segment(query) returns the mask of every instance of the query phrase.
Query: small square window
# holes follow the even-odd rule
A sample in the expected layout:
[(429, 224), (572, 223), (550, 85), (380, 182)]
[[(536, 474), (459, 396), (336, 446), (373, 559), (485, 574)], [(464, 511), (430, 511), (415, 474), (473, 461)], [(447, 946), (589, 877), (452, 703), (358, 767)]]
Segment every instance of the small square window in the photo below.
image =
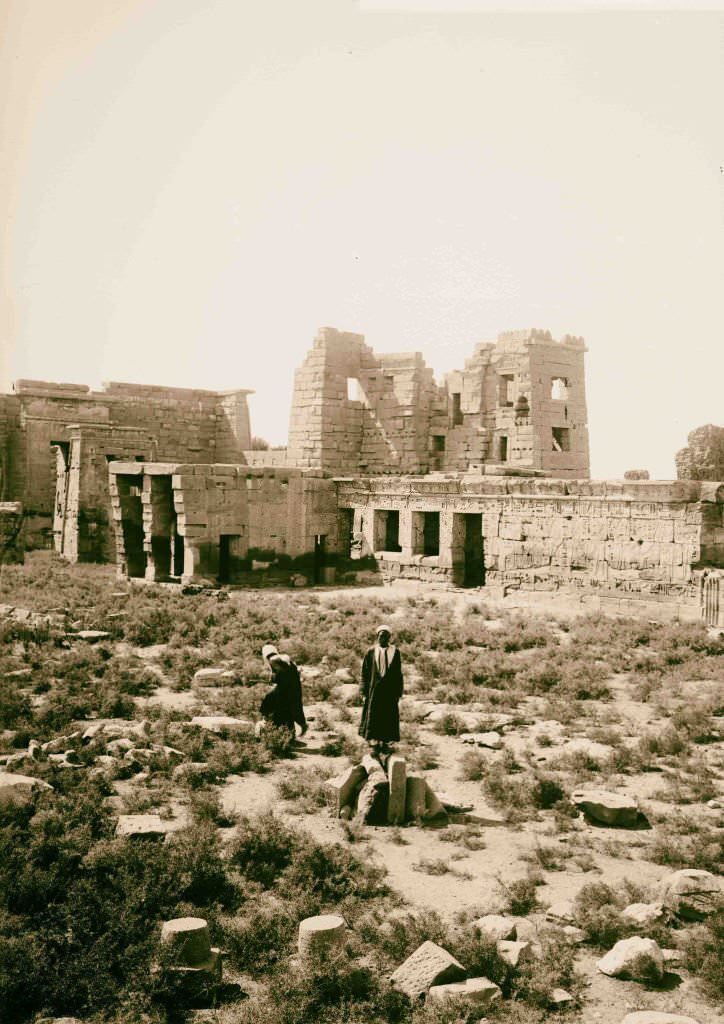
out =
[(568, 400), (568, 379), (563, 377), (553, 377), (551, 380), (551, 400)]
[(552, 427), (552, 450), (555, 452), (561, 452), (570, 451), (570, 428), (562, 427)]
[(432, 435), (432, 447), (433, 451), (437, 453), (441, 453), (445, 451), (446, 441), (445, 435)]

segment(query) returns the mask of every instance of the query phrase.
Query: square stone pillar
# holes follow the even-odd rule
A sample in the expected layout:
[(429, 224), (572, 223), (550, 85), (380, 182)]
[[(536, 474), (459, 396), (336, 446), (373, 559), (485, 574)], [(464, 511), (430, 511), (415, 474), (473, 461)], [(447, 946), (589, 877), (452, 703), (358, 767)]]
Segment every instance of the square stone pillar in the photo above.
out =
[(440, 518), (439, 543), (439, 567), (452, 568), (454, 561), (454, 548), (455, 544), (454, 529), (454, 513), (446, 511), (440, 511)]
[(414, 546), (413, 527), (413, 517), (414, 515), (410, 509), (401, 509), (399, 513), (399, 542), (401, 547), (402, 559), (406, 561), (410, 560), (415, 552)]

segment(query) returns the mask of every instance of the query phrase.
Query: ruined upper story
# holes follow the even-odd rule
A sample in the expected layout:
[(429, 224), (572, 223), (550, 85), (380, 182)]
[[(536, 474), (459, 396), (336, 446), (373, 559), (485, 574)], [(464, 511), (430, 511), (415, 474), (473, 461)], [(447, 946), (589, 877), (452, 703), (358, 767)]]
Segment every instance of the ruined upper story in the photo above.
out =
[(361, 335), (322, 327), (302, 366), (296, 371), (289, 432), (288, 464), (343, 475), (423, 474), (438, 471), (471, 472), (513, 470), (572, 478), (590, 477), (584, 361), (585, 345), (582, 338), (567, 336), (556, 342), (549, 332), (535, 329), (500, 334), (496, 343), (480, 343), (462, 370), (448, 373), (440, 386), (419, 353), (375, 354)]

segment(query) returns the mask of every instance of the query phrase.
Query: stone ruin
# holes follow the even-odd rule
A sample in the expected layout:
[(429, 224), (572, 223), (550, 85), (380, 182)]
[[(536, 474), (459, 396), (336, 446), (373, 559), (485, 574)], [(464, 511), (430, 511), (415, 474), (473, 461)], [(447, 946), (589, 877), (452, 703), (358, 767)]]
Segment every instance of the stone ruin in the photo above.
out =
[[(495, 343), (479, 344), (462, 370), (449, 373), (439, 385), (419, 353), (375, 354), (360, 335), (323, 327), (296, 375), (286, 450), (252, 451), (246, 389), (223, 393), (113, 383), (96, 393), (81, 385), (19, 381), (12, 395), (0, 396), (0, 539), (4, 560), (22, 560), (23, 546), (51, 546), (70, 561), (111, 561), (129, 578), (199, 584), (279, 582), (345, 582), (364, 569), (382, 576), (505, 592), (566, 589), (597, 606), (671, 617), (703, 617), (710, 625), (724, 625), (724, 483), (697, 479), (590, 481), (583, 339), (567, 336), (558, 342), (541, 329), (503, 333)], [(694, 431), (688, 451), (701, 446)], [(679, 472), (689, 464), (680, 452)]]

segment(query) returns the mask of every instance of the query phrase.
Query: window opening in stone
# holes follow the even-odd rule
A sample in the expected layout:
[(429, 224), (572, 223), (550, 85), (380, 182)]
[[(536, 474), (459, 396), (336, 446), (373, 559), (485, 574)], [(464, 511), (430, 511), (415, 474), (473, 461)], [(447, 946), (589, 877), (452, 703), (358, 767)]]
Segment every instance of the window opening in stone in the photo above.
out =
[(394, 376), (392, 375), (385, 375), (384, 378), (384, 382), (387, 384), (393, 384), (394, 382)]
[(561, 452), (570, 451), (570, 428), (562, 427), (552, 427), (552, 450), (555, 452)]
[(360, 398), (360, 390), (358, 377), (347, 377), (346, 381), (347, 393), (347, 399), (350, 401), (358, 401)]
[(154, 570), (154, 577), (156, 581), (167, 579), (172, 576), (179, 575), (174, 564), (176, 551), (174, 539), (177, 532), (177, 518), (174, 505), (171, 475), (151, 476), (151, 548)]
[(553, 377), (551, 380), (551, 399), (556, 400), (567, 400), (568, 396), (568, 379), (564, 377)]
[(119, 456), (115, 454), (106, 454), (105, 457), (107, 463), (108, 463), (119, 460)]
[(500, 435), (498, 442), (498, 461), (503, 462), (508, 461), (508, 437), (504, 435)]
[(461, 393), (455, 392), (451, 394), (452, 402), (452, 425), (454, 426), (463, 424), (463, 415), (461, 407)]
[(481, 513), (453, 513), (453, 579), (456, 584), (465, 587), (479, 587), (485, 584), (484, 548)]
[(440, 512), (423, 512), (423, 555), (428, 556), (439, 556)]
[(437, 453), (441, 453), (445, 451), (445, 447), (446, 441), (445, 435), (433, 435), (432, 439), (433, 445), (433, 451)]
[(498, 393), (498, 404), (502, 407), (512, 407), (514, 404), (514, 390), (515, 378), (514, 374), (499, 374)]

